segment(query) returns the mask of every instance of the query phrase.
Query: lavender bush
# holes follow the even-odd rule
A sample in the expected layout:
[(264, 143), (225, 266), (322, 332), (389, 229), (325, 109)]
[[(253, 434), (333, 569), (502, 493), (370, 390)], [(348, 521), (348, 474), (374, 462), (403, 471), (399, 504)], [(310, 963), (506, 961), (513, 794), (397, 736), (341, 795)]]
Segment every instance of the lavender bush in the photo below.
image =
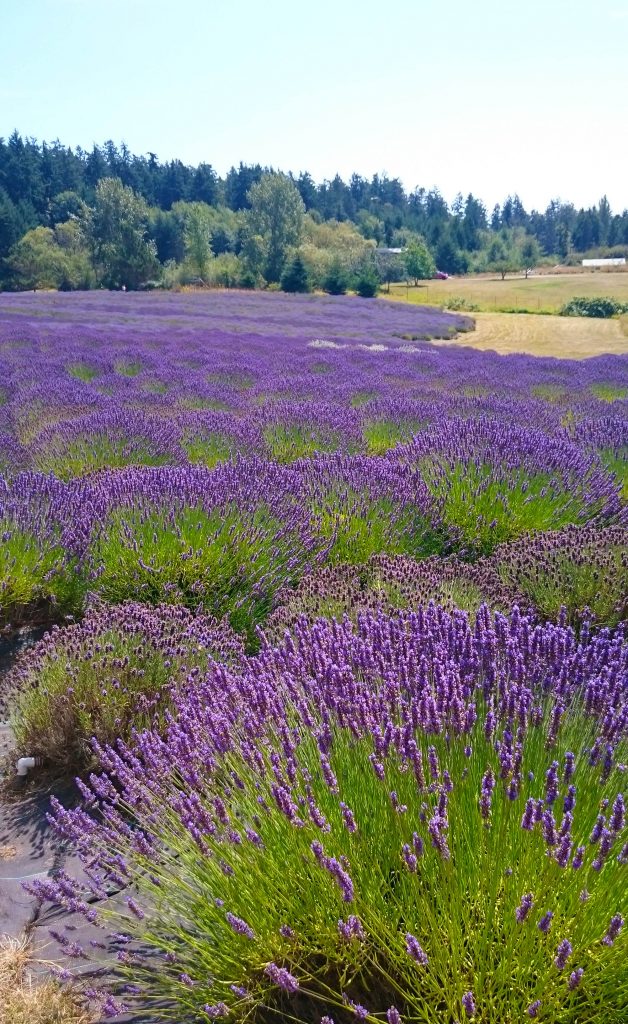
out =
[[(535, 626), (515, 609), (508, 617), (481, 609), (472, 628), (466, 616), (433, 607), (415, 614), (361, 616), (357, 623), (300, 625), (283, 647), (266, 646), (236, 671), (216, 664), (181, 696), (166, 736), (148, 730), (131, 745), (99, 750), (104, 773), (82, 786), (86, 807), (70, 812), (55, 804), (55, 826), (78, 850), (87, 872), (80, 882), (63, 875), (29, 885), (42, 898), (56, 900), (117, 937), (120, 974), (165, 1016), (180, 1020), (245, 1019), (278, 1011), (283, 1019), (448, 1020), (514, 1021), (534, 1017), (562, 1024), (599, 1020), (621, 1024), (628, 997), (626, 970), (628, 897), (625, 804), (628, 649), (621, 633), (580, 638), (564, 625)], [(91, 902), (113, 885), (126, 893), (122, 909)], [(114, 1015), (126, 1000), (108, 992), (104, 1012)]]
[(78, 770), (93, 764), (92, 738), (102, 743), (114, 743), (118, 737), (129, 738), (131, 730), (146, 725), (159, 726), (178, 686), (187, 678), (205, 670), (210, 657), (234, 661), (243, 653), (241, 643), (228, 627), (205, 616), (195, 617), (184, 608), (173, 606), (148, 607), (128, 602), (118, 606), (94, 605), (81, 623), (54, 629), (20, 658), (4, 683), (10, 694), (9, 707), (18, 750), (43, 759), (45, 768), (54, 771)]

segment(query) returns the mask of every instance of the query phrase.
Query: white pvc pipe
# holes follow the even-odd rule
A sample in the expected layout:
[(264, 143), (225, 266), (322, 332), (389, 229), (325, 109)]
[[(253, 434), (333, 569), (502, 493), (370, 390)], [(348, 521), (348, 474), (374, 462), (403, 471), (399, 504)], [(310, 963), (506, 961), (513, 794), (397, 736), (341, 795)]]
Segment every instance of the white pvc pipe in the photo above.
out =
[(29, 757), (23, 757), (18, 760), (16, 766), (18, 776), (23, 777), (27, 776), (29, 769), (36, 767), (37, 759), (31, 756)]

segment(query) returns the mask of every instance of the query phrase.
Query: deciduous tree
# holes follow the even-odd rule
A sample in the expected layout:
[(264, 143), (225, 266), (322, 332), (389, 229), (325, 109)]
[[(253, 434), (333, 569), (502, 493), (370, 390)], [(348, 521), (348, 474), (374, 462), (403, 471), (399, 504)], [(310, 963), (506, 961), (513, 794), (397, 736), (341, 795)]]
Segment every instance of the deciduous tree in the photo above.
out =
[(419, 237), (409, 242), (406, 248), (402, 254), (402, 258), (408, 274), (414, 281), (415, 287), (419, 280), (426, 280), (432, 278), (436, 269), (434, 260), (424, 240)]
[(95, 205), (87, 223), (87, 235), (94, 261), (102, 281), (107, 287), (135, 289), (150, 278), (157, 270), (156, 249), (154, 243), (147, 236), (148, 207), (144, 201), (117, 178), (105, 178), (96, 186)]
[(265, 276), (268, 281), (275, 282), (280, 279), (286, 258), (287, 248), (300, 245), (305, 209), (301, 196), (293, 181), (283, 173), (265, 173), (260, 181), (253, 185), (248, 194), (250, 209), (248, 217), (250, 234), (262, 236), (266, 245), (266, 257)]

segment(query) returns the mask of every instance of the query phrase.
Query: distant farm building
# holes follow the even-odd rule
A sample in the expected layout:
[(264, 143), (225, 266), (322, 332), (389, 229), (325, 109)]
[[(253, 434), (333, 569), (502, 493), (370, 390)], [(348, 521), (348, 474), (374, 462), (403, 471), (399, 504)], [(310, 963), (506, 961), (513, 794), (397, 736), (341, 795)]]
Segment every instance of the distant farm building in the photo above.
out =
[(622, 266), (626, 264), (626, 257), (615, 257), (617, 258), (593, 259), (582, 259), (582, 267), (603, 267)]

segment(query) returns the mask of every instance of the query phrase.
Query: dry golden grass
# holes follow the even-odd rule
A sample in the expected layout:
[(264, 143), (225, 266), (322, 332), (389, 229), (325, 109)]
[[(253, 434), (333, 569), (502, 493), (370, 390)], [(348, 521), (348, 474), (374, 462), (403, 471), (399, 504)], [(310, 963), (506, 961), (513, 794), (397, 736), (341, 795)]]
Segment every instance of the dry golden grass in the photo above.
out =
[(460, 335), (450, 344), (468, 345), (483, 350), (492, 350), (501, 354), (522, 352), (538, 356), (549, 356), (563, 358), (582, 359), (606, 353), (617, 354), (628, 354), (628, 317), (625, 325), (615, 318), (610, 320), (543, 315), (496, 313), (472, 313), (472, 317), (476, 323), (475, 331)]
[(91, 1018), (77, 1004), (69, 993), (63, 990), (53, 981), (34, 982), (30, 970), (32, 960), (28, 940), (0, 936), (0, 1024), (90, 1024)]
[(388, 298), (432, 305), (443, 305), (453, 297), (458, 297), (478, 306), (483, 311), (498, 311), (502, 309), (517, 309), (536, 313), (540, 311), (556, 312), (570, 299), (576, 296), (607, 296), (622, 302), (628, 302), (628, 271), (604, 272), (599, 271), (552, 274), (539, 272), (525, 280), (523, 276), (508, 276), (503, 282), (498, 275), (482, 275), (453, 278), (443, 281), (435, 280), (421, 283), (418, 287), (392, 284)]

